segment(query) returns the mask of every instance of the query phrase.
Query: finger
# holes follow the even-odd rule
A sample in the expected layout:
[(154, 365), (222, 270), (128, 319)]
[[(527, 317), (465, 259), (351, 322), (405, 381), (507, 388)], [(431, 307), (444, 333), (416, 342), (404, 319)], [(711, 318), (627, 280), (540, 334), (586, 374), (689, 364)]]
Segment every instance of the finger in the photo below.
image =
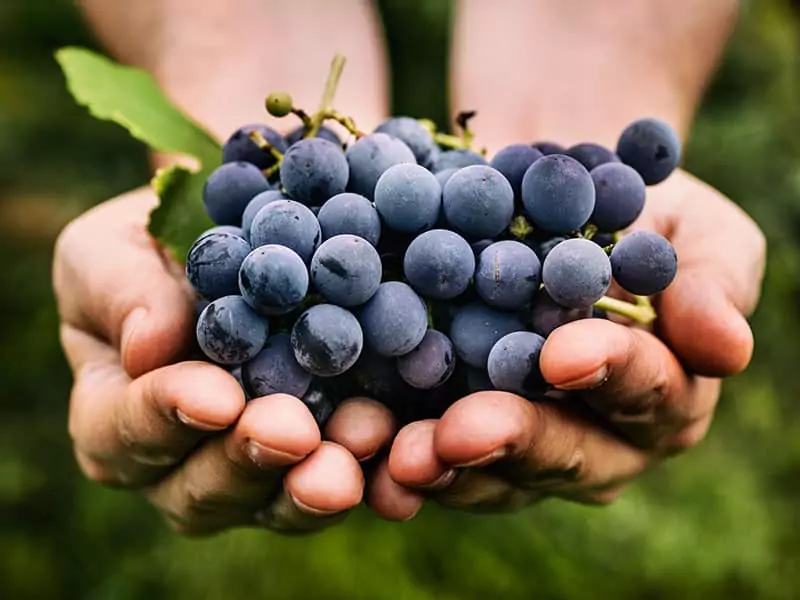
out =
[(391, 411), (382, 404), (372, 399), (359, 397), (346, 400), (339, 405), (327, 423), (325, 429), (325, 438), (344, 447), (359, 461), (366, 461), (376, 455), (380, 450), (389, 446), (396, 429), (396, 421)]
[(362, 471), (357, 461), (345, 448), (331, 442), (323, 442), (313, 454), (286, 475), (283, 489), (276, 499), (258, 515), (258, 522), (267, 527), (284, 532), (306, 533), (320, 530), (340, 522), (344, 519), (349, 511), (360, 503), (363, 495), (364, 481)]
[(390, 475), (388, 459), (380, 461), (369, 479), (367, 492), (368, 504), (382, 518), (392, 521), (408, 521), (414, 518), (422, 507), (423, 503), (423, 496), (395, 482)]
[(718, 398), (719, 384), (717, 380), (689, 378), (673, 353), (657, 338), (648, 332), (597, 319), (573, 322), (556, 330), (547, 340), (542, 350), (540, 364), (545, 379), (560, 390), (579, 391), (581, 398), (610, 422), (631, 441), (645, 448), (658, 449), (670, 445), (675, 434), (698, 422), (710, 419)]
[(391, 478), (400, 485), (410, 488), (429, 491), (442, 489), (451, 483), (456, 475), (456, 471), (439, 458), (433, 442), (438, 420), (426, 420), (414, 422), (402, 428), (394, 440), (388, 462), (388, 467)]
[(714, 190), (686, 173), (680, 171), (663, 185), (652, 189), (646, 212), (636, 228), (655, 228), (671, 239), (678, 256), (678, 271), (675, 281), (658, 299), (659, 320), (657, 324), (659, 333), (689, 368), (701, 375), (712, 377), (722, 377), (741, 372), (750, 361), (753, 347), (752, 333), (744, 316), (753, 311), (757, 303), (764, 271), (766, 248), (765, 238), (754, 222), (741, 209)]
[(614, 482), (627, 481), (642, 471), (648, 464), (648, 457), (577, 415), (550, 404), (529, 402), (517, 396), (502, 392), (481, 392), (459, 400), (443, 416), (436, 430), (434, 443), (437, 454), (442, 461), (454, 467), (489, 467), (492, 475), (501, 476), (520, 488), (532, 492), (557, 494), (607, 486)]
[(127, 373), (134, 377), (177, 360), (189, 347), (192, 332), (193, 300), (188, 284), (181, 275), (179, 266), (165, 256), (146, 230), (147, 218), (154, 199), (151, 192), (139, 191), (105, 204), (87, 213), (68, 226), (59, 237), (56, 247), (53, 279), (62, 319), (69, 324), (93, 334), (120, 350), (120, 360)]
[(312, 415), (298, 398), (282, 394), (275, 394), (250, 401), (232, 431), (221, 437), (208, 441), (189, 456), (181, 466), (161, 482), (145, 492), (149, 500), (162, 511), (180, 531), (191, 534), (206, 534), (228, 527), (254, 523), (256, 512), (279, 490), (285, 469), (301, 461), (320, 445), (320, 434)]
[(423, 490), (433, 499), (441, 504), (455, 508), (486, 511), (511, 510), (527, 504), (531, 498), (530, 494), (517, 489), (510, 483), (492, 475), (475, 469), (456, 469), (449, 466), (438, 457), (435, 442), (438, 421), (432, 420), (409, 424), (398, 435), (392, 448), (388, 465), (391, 478), (400, 486)]
[(235, 380), (221, 368), (205, 363), (183, 363), (158, 369), (132, 381), (119, 365), (116, 352), (90, 335), (66, 325), (62, 328), (62, 341), (77, 370), (70, 403), (69, 428), (81, 466), (90, 478), (109, 484), (135, 487), (157, 480), (182, 460), (197, 443), (211, 432), (222, 430), (234, 423), (244, 408), (244, 397)]

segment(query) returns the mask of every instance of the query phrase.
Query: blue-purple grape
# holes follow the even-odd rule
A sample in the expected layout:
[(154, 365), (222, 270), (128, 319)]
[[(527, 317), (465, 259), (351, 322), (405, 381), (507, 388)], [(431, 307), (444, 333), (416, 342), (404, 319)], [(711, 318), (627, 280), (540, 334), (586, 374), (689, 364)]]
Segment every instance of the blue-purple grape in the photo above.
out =
[(301, 397), (307, 392), (313, 376), (303, 369), (295, 359), (294, 353), (288, 334), (282, 333), (269, 337), (262, 350), (254, 358), (243, 365), (241, 373), (243, 386), (251, 398), (256, 398), (279, 393)]
[(425, 304), (412, 288), (402, 282), (383, 282), (376, 293), (360, 310), (359, 318), (366, 342), (375, 352), (388, 357), (400, 356), (410, 352), (421, 342), (427, 329), (427, 313)]
[(487, 368), (490, 380), (496, 389), (511, 392), (530, 398), (543, 394), (547, 386), (540, 368), (539, 359), (545, 338), (535, 333), (524, 331), (517, 331), (509, 334), (498, 340), (489, 353)]
[(590, 172), (594, 183), (596, 200), (593, 213), (590, 220), (601, 232), (614, 232), (627, 228), (639, 217), (645, 205), (646, 189), (644, 181), (638, 173), (631, 167), (622, 163), (608, 163), (599, 166)]
[(223, 146), (222, 157), (222, 163), (241, 162), (246, 162), (254, 165), (260, 170), (268, 169), (275, 164), (276, 160), (272, 153), (261, 149), (249, 136), (256, 131), (280, 153), (285, 153), (288, 147), (287, 141), (275, 130), (265, 125), (257, 124), (252, 124), (242, 127), (233, 133)]
[(227, 233), (209, 233), (200, 237), (191, 248), (186, 259), (186, 275), (193, 288), (205, 299), (211, 300), (238, 293), (238, 275), (240, 267), (251, 249), (249, 243), (240, 236)]
[(510, 184), (500, 172), (486, 165), (473, 165), (461, 169), (452, 176), (445, 186), (443, 194), (443, 206), (446, 219), (452, 227), (471, 239), (492, 238), (503, 232), (510, 224), (514, 209), (514, 195)]
[(460, 295), (466, 290), (475, 271), (475, 256), (469, 244), (460, 236), (452, 231), (438, 229), (426, 232), (416, 237), (407, 248), (403, 262), (403, 269), (406, 279), (417, 292), (426, 297), (438, 299), (450, 299)]
[(556, 246), (545, 259), (542, 271), (542, 281), (547, 292), (557, 303), (569, 308), (584, 308), (589, 307), (601, 298), (609, 288), (611, 280), (611, 265), (608, 257), (601, 247), (586, 239), (569, 239)]
[(354, 307), (365, 303), (376, 293), (381, 283), (382, 271), (381, 259), (374, 247), (361, 237), (347, 234), (335, 236), (322, 243), (313, 256), (310, 267), (311, 278), (317, 291), (330, 303), (345, 307)]
[(269, 189), (267, 181), (261, 171), (255, 166), (249, 163), (240, 161), (223, 164), (212, 172), (205, 183), (203, 191), (203, 200), (207, 214), (217, 225), (232, 225), (239, 226), (242, 221), (242, 215), (248, 203), (257, 195)]
[(197, 340), (200, 348), (209, 359), (223, 365), (240, 365), (254, 358), (263, 347), (268, 338), (269, 328), (267, 320), (256, 313), (241, 296), (233, 295), (223, 297), (213, 301), (204, 309), (199, 318), (196, 327)]
[(319, 210), (317, 217), (322, 231), (323, 239), (326, 240), (338, 235), (349, 234), (356, 235), (367, 240), (376, 248), (380, 240), (381, 230), (380, 217), (374, 205), (364, 197), (358, 194), (348, 192), (331, 197)]
[(666, 122), (652, 118), (647, 118), (636, 121), (628, 126), (621, 135), (617, 145), (617, 154), (624, 163), (630, 165), (640, 174), (647, 185), (654, 185), (666, 179), (680, 163), (682, 151), (680, 141), (675, 131)]
[(524, 330), (524, 325), (515, 314), (504, 312), (476, 303), (472, 303), (460, 308), (453, 319), (450, 328), (450, 336), (459, 357), (470, 366), (481, 369), (486, 369), (489, 354), (493, 346), (499, 339), (512, 332)]
[(321, 204), (330, 198), (345, 191), (349, 177), (348, 165), (341, 147), (325, 139), (317, 137), (298, 141), (291, 146), (284, 156), (280, 169), (281, 181), (288, 195), (292, 198), (307, 205)]
[(374, 188), (374, 199), (376, 208), (386, 226), (396, 231), (404, 233), (418, 233), (433, 227), (440, 215), (442, 190), (434, 175), (426, 169), (416, 164), (398, 164), (387, 169), (381, 176)]
[(512, 241), (500, 241), (491, 245), (480, 254), (475, 272), (475, 287), (481, 298), (491, 306), (506, 310), (515, 310), (520, 309), (531, 302), (539, 286), (541, 264), (533, 250), (520, 242)]
[(259, 210), (255, 217), (251, 226), (250, 239), (251, 244), (254, 248), (265, 245), (274, 244), (285, 246), (298, 254), (307, 265), (320, 242), (322, 234), (317, 219), (309, 209), (298, 202), (290, 200), (278, 200), (268, 204)]
[(536, 161), (525, 174), (522, 185), (522, 198), (526, 214), (536, 226), (553, 233), (567, 233), (581, 228), (589, 219), (593, 211), (595, 203), (595, 193), (593, 181), (588, 171), (576, 160), (565, 155), (548, 155)]
[(614, 278), (621, 287), (632, 294), (647, 296), (658, 293), (666, 289), (677, 275), (677, 256), (674, 248), (666, 238), (654, 232), (648, 231), (638, 231), (623, 237), (613, 248), (610, 257), (610, 262)]
[(404, 381), (413, 387), (419, 389), (430, 389), (440, 386), (450, 378), (455, 368), (456, 360), (453, 344), (445, 334), (435, 330), (428, 330), (420, 344), (409, 353), (398, 358), (398, 370)]
[(249, 305), (262, 314), (273, 316), (287, 314), (299, 306), (307, 294), (309, 283), (308, 272), (302, 259), (292, 250), (284, 246), (272, 244), (256, 248), (244, 259), (239, 272), (239, 288), (242, 295)]
[(373, 133), (357, 140), (346, 152), (346, 157), (350, 171), (350, 177), (347, 190), (361, 195), (372, 201), (374, 197), (375, 187), (382, 175), (391, 167), (401, 164), (417, 164), (414, 154), (408, 146), (400, 140), (384, 133)]
[(318, 304), (302, 313), (292, 328), (291, 341), (296, 360), (303, 369), (319, 377), (332, 377), (342, 374), (355, 364), (362, 350), (363, 344), (363, 334), (358, 321), (348, 310), (329, 304)]

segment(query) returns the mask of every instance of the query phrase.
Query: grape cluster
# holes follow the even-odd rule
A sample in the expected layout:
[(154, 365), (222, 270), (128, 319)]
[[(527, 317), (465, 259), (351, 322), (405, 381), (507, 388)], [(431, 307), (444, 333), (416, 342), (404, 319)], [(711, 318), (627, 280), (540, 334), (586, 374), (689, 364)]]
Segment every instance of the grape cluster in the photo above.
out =
[(678, 137), (666, 124), (654, 119), (639, 120), (624, 130), (614, 151), (590, 142), (566, 148), (550, 142), (511, 144), (488, 161), (465, 144), (442, 143), (423, 121), (393, 116), (368, 135), (354, 130), (356, 140), (346, 146), (332, 129), (311, 125), (284, 94), (272, 94), (266, 104), (272, 115), (301, 114), (305, 124), (285, 137), (264, 124), (243, 126), (224, 144), (223, 163), (207, 180), (203, 198), (208, 215), (219, 225), (200, 235), (187, 256), (186, 273), (199, 298), (196, 335), (199, 348), (210, 361), (230, 368), (251, 398), (281, 392), (302, 398), (321, 425), (344, 396), (363, 394), (380, 400), (404, 422), (439, 416), (453, 400), (473, 391), (498, 389), (536, 399), (548, 390), (538, 365), (545, 338), (560, 326), (578, 319), (601, 318), (624, 302), (602, 302), (613, 280), (641, 305), (650, 307), (645, 297), (662, 292), (676, 276), (677, 257), (668, 240), (653, 232), (617, 233), (633, 224), (643, 210), (647, 186), (663, 181), (678, 165), (681, 153)]

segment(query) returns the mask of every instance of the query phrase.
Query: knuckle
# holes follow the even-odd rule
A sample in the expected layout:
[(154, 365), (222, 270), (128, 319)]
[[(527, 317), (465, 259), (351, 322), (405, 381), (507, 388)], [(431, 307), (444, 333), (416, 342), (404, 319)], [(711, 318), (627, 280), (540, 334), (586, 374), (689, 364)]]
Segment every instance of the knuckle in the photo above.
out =
[(684, 428), (669, 438), (665, 449), (667, 455), (673, 455), (682, 453), (693, 448), (701, 443), (705, 438), (710, 427), (711, 419), (705, 419), (695, 423)]

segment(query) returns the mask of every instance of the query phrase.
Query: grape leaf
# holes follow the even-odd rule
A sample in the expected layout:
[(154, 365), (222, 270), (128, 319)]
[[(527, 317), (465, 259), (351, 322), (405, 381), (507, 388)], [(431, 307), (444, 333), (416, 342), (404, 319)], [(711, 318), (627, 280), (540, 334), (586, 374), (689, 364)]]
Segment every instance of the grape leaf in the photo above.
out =
[(182, 264), (193, 242), (202, 231), (214, 225), (206, 213), (202, 201), (202, 191), (207, 175), (204, 171), (193, 172), (182, 166), (174, 165), (158, 171), (150, 183), (161, 201), (151, 213), (149, 227), (151, 234)]
[(64, 72), (69, 90), (79, 104), (86, 106), (91, 114), (99, 119), (113, 121), (126, 128), (133, 136), (158, 151), (194, 156), (206, 167), (220, 161), (220, 145), (208, 132), (172, 104), (149, 74), (139, 69), (122, 65), (84, 48), (67, 47), (56, 51), (56, 58)]
[(67, 87), (78, 103), (86, 107), (92, 115), (99, 119), (112, 121), (126, 128), (131, 135), (150, 146), (153, 150), (192, 157), (201, 165), (195, 173), (183, 167), (175, 166), (159, 171), (150, 183), (161, 201), (150, 215), (149, 231), (178, 261), (183, 261), (193, 241), (200, 232), (212, 225), (204, 210), (202, 199), (202, 188), (208, 174), (221, 163), (221, 149), (219, 143), (204, 129), (171, 103), (150, 75), (141, 70), (122, 65), (84, 48), (66, 47), (57, 51), (56, 58), (66, 77)]

